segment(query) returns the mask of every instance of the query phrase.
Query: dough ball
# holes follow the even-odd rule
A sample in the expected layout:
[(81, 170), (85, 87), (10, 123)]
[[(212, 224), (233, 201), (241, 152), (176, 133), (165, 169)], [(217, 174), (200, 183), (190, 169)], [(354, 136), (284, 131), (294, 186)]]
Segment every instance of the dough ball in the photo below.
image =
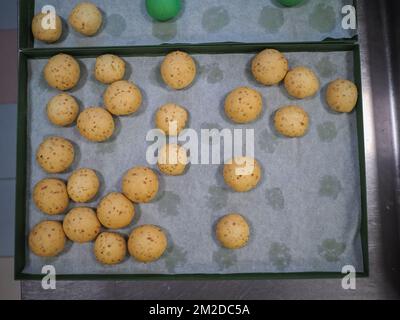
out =
[(147, 203), (152, 201), (156, 196), (158, 192), (159, 186), (159, 180), (157, 175), (154, 171), (149, 168), (143, 167), (136, 167), (131, 169), (127, 172), (123, 178), (122, 185), (122, 189), (125, 196), (129, 199), (135, 203)]
[(77, 127), (81, 135), (85, 138), (90, 141), (97, 142), (102, 142), (108, 140), (113, 134), (115, 129), (115, 125), (114, 120), (112, 116), (108, 111), (103, 108), (99, 107), (89, 107), (82, 112), (78, 117), (77, 123)]
[(246, 220), (242, 215), (233, 213), (225, 216), (218, 221), (216, 228), (216, 236), (221, 245), (226, 248), (231, 249), (238, 249), (246, 246), (249, 240), (250, 233), (250, 229), (248, 224)]
[(59, 126), (67, 126), (72, 124), (76, 119), (79, 113), (79, 106), (75, 98), (65, 93), (62, 93), (52, 98), (47, 105), (47, 114), (49, 119), (52, 124)]
[(44, 76), (49, 86), (63, 91), (70, 90), (78, 84), (80, 77), (80, 68), (79, 64), (76, 59), (69, 55), (65, 54), (59, 54), (50, 58), (44, 69)]
[(173, 136), (177, 136), (186, 126), (189, 117), (188, 113), (186, 109), (176, 104), (169, 103), (160, 107), (156, 114), (155, 120), (157, 128), (163, 131), (166, 135)]
[(306, 67), (296, 67), (288, 72), (286, 76), (284, 81), (285, 87), (288, 93), (292, 96), (296, 98), (301, 99), (314, 96), (318, 91), (320, 87), (320, 83), (318, 78), (314, 72), (310, 69)]
[(195, 78), (196, 74), (196, 65), (192, 57), (186, 53), (179, 51), (175, 51), (167, 55), (162, 63), (161, 68), (161, 75), (164, 81), (167, 85), (173, 89), (179, 90), (188, 87), (192, 83)]
[(110, 193), (102, 199), (97, 209), (97, 216), (102, 225), (108, 228), (113, 229), (118, 229), (126, 227), (131, 223), (135, 215), (135, 209), (133, 203), (127, 198), (123, 194), (114, 192)]
[(280, 108), (275, 114), (274, 119), (274, 124), (277, 131), (281, 134), (288, 137), (302, 137), (307, 133), (309, 125), (309, 117), (306, 111), (300, 107), (296, 106), (288, 106)]
[(232, 91), (227, 97), (225, 101), (225, 112), (228, 118), (234, 122), (243, 124), (251, 122), (256, 120), (260, 115), (262, 111), (262, 107), (263, 103), (261, 94), (257, 91), (248, 87), (239, 87)]
[(186, 166), (188, 162), (187, 151), (186, 149), (176, 144), (168, 144), (164, 146), (159, 150), (158, 162), (158, 166), (161, 172), (167, 175), (174, 176), (182, 175), (184, 173)]
[(252, 64), (252, 72), (255, 78), (259, 83), (270, 86), (279, 84), (285, 77), (288, 71), (288, 62), (284, 55), (280, 52), (274, 49), (266, 49), (261, 52), (253, 59)]
[(254, 159), (247, 157), (237, 157), (230, 161), (232, 163), (225, 164), (223, 173), (226, 184), (230, 187), (237, 192), (247, 192), (255, 188), (258, 184), (261, 178), (261, 169), (259, 163)]
[(56, 221), (44, 221), (34, 226), (29, 235), (29, 246), (32, 252), (36, 255), (42, 257), (52, 257), (56, 256), (62, 252), (65, 246), (66, 242), (66, 238), (61, 223)]
[(66, 235), (69, 239), (73, 241), (78, 243), (82, 243), (89, 242), (95, 239), (100, 232), (101, 226), (93, 209), (84, 207), (79, 207), (71, 210), (65, 217), (63, 224), (63, 228)]
[[(49, 28), (43, 28), (42, 23), (47, 15), (43, 13), (39, 13), (35, 15), (32, 21), (32, 29), (33, 37), (37, 40), (48, 43), (53, 43), (59, 40), (62, 34), (62, 22), (61, 18), (57, 15), (56, 16), (55, 24), (55, 28), (50, 28), (50, 24), (49, 22)], [(48, 24), (45, 21), (46, 26)], [(48, 20), (50, 23), (50, 19)]]
[(100, 184), (99, 178), (94, 170), (86, 168), (82, 168), (73, 172), (71, 176), (69, 177), (67, 185), (67, 190), (70, 198), (75, 202), (80, 203), (84, 203), (89, 202), (95, 197), (99, 190)]
[(128, 242), (128, 248), (130, 255), (140, 262), (147, 263), (152, 262), (158, 260), (162, 256), (165, 251), (167, 247), (167, 238), (163, 230), (159, 227), (152, 225), (144, 225), (134, 229), (130, 235)]
[(104, 232), (97, 237), (94, 246), (94, 253), (96, 258), (100, 263), (108, 265), (114, 265), (122, 262), (125, 258), (127, 253), (127, 249), (126, 242), (123, 236), (116, 233)]
[(94, 4), (87, 2), (82, 2), (75, 7), (72, 11), (70, 15), (68, 20), (70, 25), (72, 26), (75, 31), (80, 33), (86, 36), (92, 36), (96, 34), (100, 28), (102, 24), (102, 16), (101, 12)]
[(358, 97), (358, 90), (355, 84), (348, 80), (341, 79), (337, 79), (329, 84), (327, 89), (326, 96), (326, 100), (330, 108), (337, 112), (349, 113), (354, 109), (357, 103)]
[(75, 155), (74, 148), (71, 142), (63, 138), (59, 137), (49, 137), (42, 142), (38, 149), (36, 154), (36, 158), (38, 163), (46, 172), (51, 173), (61, 173), (66, 171), (72, 164), (74, 160)]
[(142, 103), (142, 95), (140, 90), (137, 86), (132, 83), (128, 81), (117, 81), (110, 85), (106, 90), (104, 94), (104, 103), (108, 111), (113, 114), (119, 116), (128, 115), (136, 112), (140, 107)]
[(126, 65), (124, 60), (119, 57), (115, 55), (109, 54), (104, 55), (100, 56), (96, 59), (95, 70), (95, 76), (97, 80), (105, 84), (109, 84), (123, 79), (125, 74), (126, 69)]
[(34, 188), (33, 193), (33, 199), (36, 206), (40, 211), (46, 214), (51, 215), (58, 215), (64, 213), (68, 207), (69, 203), (69, 198), (67, 193), (67, 189), (64, 182), (58, 179), (44, 179), (37, 183)]

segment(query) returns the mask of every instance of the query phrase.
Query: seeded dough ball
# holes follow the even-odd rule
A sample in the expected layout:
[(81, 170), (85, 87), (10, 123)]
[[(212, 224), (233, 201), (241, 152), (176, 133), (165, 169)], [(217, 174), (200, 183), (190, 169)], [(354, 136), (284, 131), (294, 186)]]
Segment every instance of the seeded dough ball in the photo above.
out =
[(78, 84), (80, 77), (80, 67), (78, 62), (72, 56), (65, 54), (59, 54), (50, 58), (44, 69), (44, 76), (49, 86), (63, 91), (70, 90)]
[(192, 83), (195, 78), (196, 74), (196, 65), (192, 57), (186, 53), (179, 51), (175, 51), (167, 55), (162, 63), (161, 68), (161, 75), (165, 83), (170, 87), (177, 90), (183, 89), (187, 87)]
[(136, 167), (131, 169), (124, 175), (122, 183), (122, 190), (124, 195), (134, 203), (147, 203), (152, 201), (156, 196), (158, 192), (159, 186), (159, 180), (157, 175), (154, 171), (149, 168), (143, 167)]
[(248, 224), (246, 220), (242, 215), (233, 213), (225, 216), (218, 221), (216, 228), (216, 236), (221, 245), (226, 248), (231, 249), (238, 249), (246, 246), (249, 240), (250, 233), (250, 229)]
[(104, 232), (97, 237), (94, 246), (94, 253), (96, 258), (100, 263), (108, 265), (114, 265), (120, 263), (125, 259), (127, 251), (126, 241), (125, 241), (124, 237), (116, 233)]
[(74, 30), (86, 36), (92, 36), (96, 34), (100, 28), (102, 24), (102, 16), (101, 12), (94, 4), (87, 2), (82, 2), (75, 7), (72, 11), (70, 15), (68, 20), (70, 25), (72, 26)]
[(286, 89), (290, 95), (296, 98), (301, 99), (314, 96), (318, 91), (320, 87), (320, 83), (318, 78), (314, 72), (310, 69), (306, 67), (296, 67), (288, 72), (285, 78), (284, 83)]
[(102, 225), (108, 228), (113, 229), (118, 229), (123, 228), (129, 225), (132, 221), (134, 217), (135, 213), (135, 209), (133, 203), (127, 198), (123, 194), (114, 192), (110, 193), (102, 199), (97, 209), (97, 216)]
[(274, 119), (274, 124), (277, 131), (281, 134), (288, 137), (302, 137), (307, 133), (309, 125), (309, 117), (306, 111), (300, 107), (296, 106), (288, 106), (280, 108), (275, 114)]
[(104, 103), (108, 111), (113, 114), (119, 116), (128, 115), (136, 112), (140, 108), (142, 101), (142, 95), (140, 90), (137, 86), (132, 83), (128, 81), (117, 81), (110, 85), (106, 90), (104, 94)]
[(56, 256), (62, 252), (65, 246), (66, 242), (66, 238), (61, 223), (56, 221), (44, 221), (34, 226), (29, 235), (29, 246), (32, 252), (36, 255), (42, 257), (52, 257)]
[(169, 103), (160, 107), (156, 114), (155, 120), (157, 128), (163, 131), (166, 135), (173, 136), (177, 136), (186, 126), (188, 119), (188, 112), (182, 107), (176, 104)]
[(225, 112), (228, 118), (237, 123), (248, 123), (256, 120), (260, 115), (262, 111), (262, 107), (263, 103), (261, 94), (257, 91), (253, 89), (246, 87), (238, 87), (230, 93), (227, 97), (225, 101)]
[(62, 93), (52, 98), (47, 105), (47, 114), (49, 119), (52, 124), (59, 126), (67, 126), (72, 124), (76, 119), (78, 115), (79, 111), (79, 106), (75, 98), (65, 93)]
[(255, 188), (258, 184), (261, 178), (261, 169), (259, 163), (254, 159), (247, 157), (237, 157), (230, 161), (232, 163), (225, 164), (223, 173), (226, 184), (230, 187), (237, 192), (246, 192), (251, 190)]
[(96, 214), (94, 210), (90, 208), (79, 207), (71, 210), (65, 217), (63, 224), (63, 228), (66, 235), (69, 239), (75, 242), (80, 243), (90, 242), (96, 238), (100, 231), (101, 227), (100, 223), (97, 218)]
[(63, 213), (67, 208), (69, 204), (69, 200), (65, 184), (62, 180), (56, 179), (44, 179), (37, 183), (34, 188), (33, 193), (33, 199), (36, 206), (40, 211), (46, 214), (51, 215), (58, 215)]
[(71, 176), (69, 177), (67, 185), (67, 190), (70, 198), (75, 202), (80, 203), (84, 203), (89, 202), (95, 197), (99, 190), (100, 184), (99, 178), (94, 170), (85, 168), (81, 168), (73, 172)]
[(167, 175), (174, 176), (182, 175), (186, 168), (188, 162), (187, 151), (186, 149), (176, 144), (168, 144), (160, 149), (158, 158), (158, 162), (157, 164), (161, 172)]
[(124, 60), (119, 57), (115, 55), (110, 54), (107, 54), (100, 56), (96, 59), (95, 72), (95, 76), (97, 80), (105, 84), (110, 84), (116, 81), (122, 80), (124, 77), (126, 69), (126, 65)]
[(274, 49), (266, 49), (261, 52), (253, 59), (252, 64), (252, 72), (256, 80), (260, 83), (269, 86), (279, 84), (285, 77), (288, 71), (288, 62), (284, 55), (280, 52)]
[(77, 127), (81, 135), (85, 138), (90, 141), (97, 142), (102, 142), (107, 140), (113, 135), (115, 128), (115, 124), (113, 118), (109, 112), (103, 108), (99, 107), (89, 107), (82, 112), (78, 117), (77, 123)]
[(329, 84), (326, 95), (326, 100), (330, 108), (338, 112), (348, 113), (352, 111), (355, 107), (357, 103), (358, 97), (358, 90), (355, 84), (348, 80), (341, 79), (337, 79)]
[[(57, 14), (56, 17), (55, 24), (55, 28), (51, 28), (51, 25), (44, 20), (47, 15), (43, 13), (39, 13), (32, 19), (32, 32), (35, 39), (44, 42), (49, 43), (53, 43), (59, 40), (62, 34), (62, 23), (61, 19)], [(43, 28), (42, 21), (44, 21), (49, 28)], [(47, 20), (50, 22), (50, 19)]]
[(74, 148), (71, 142), (63, 138), (59, 137), (49, 137), (42, 142), (38, 149), (36, 154), (36, 158), (38, 163), (42, 168), (44, 170), (49, 173), (61, 173), (66, 171), (72, 164), (74, 160), (75, 155)]
[(152, 225), (144, 225), (134, 229), (130, 235), (128, 242), (128, 248), (130, 255), (140, 262), (147, 263), (152, 262), (158, 260), (162, 256), (165, 251), (167, 247), (167, 238), (163, 230), (159, 227)]

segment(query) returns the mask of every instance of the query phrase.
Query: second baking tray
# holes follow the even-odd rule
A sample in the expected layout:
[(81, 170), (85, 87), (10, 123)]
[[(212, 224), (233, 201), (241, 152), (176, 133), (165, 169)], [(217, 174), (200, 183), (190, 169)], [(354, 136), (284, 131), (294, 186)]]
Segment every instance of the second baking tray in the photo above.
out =
[[(315, 44), (250, 44), (71, 49), (24, 50), (20, 57), (19, 127), (17, 205), (16, 273), (17, 279), (35, 279), (40, 277), (42, 265), (55, 265), (59, 279), (184, 279), (215, 278), (220, 279), (294, 277), (339, 277), (343, 266), (352, 265), (360, 275), (368, 275), (364, 157), (361, 95), (356, 111), (348, 115), (341, 115), (330, 112), (324, 102), (324, 88), (329, 81), (339, 77), (353, 79), (361, 90), (358, 44), (344, 42)], [(35, 208), (30, 197), (33, 184), (49, 175), (44, 174), (34, 161), (34, 153), (39, 143), (48, 135), (60, 135), (75, 142), (79, 155), (74, 167), (90, 167), (102, 174), (103, 182), (100, 197), (112, 191), (120, 191), (121, 178), (126, 170), (136, 165), (146, 165), (146, 133), (154, 127), (153, 116), (158, 107), (167, 102), (174, 102), (185, 106), (190, 113), (190, 127), (196, 130), (215, 128), (230, 128), (255, 129), (256, 145), (255, 156), (263, 167), (264, 177), (258, 188), (250, 193), (236, 194), (226, 188), (221, 177), (221, 166), (191, 165), (184, 177), (162, 177), (160, 195), (154, 203), (138, 206), (138, 216), (133, 224), (120, 232), (127, 235), (134, 226), (147, 223), (161, 225), (168, 233), (170, 245), (162, 260), (146, 266), (128, 258), (118, 266), (106, 267), (97, 263), (92, 252), (92, 244), (70, 244), (64, 254), (52, 259), (42, 259), (32, 255), (27, 247), (27, 235), (33, 225), (48, 218)], [(49, 88), (43, 79), (42, 70), (47, 58), (60, 52), (72, 54), (80, 61), (83, 72), (80, 84), (70, 93), (81, 101), (83, 107), (102, 104), (102, 93), (106, 87), (94, 81), (92, 73), (95, 57), (104, 53), (113, 53), (123, 56), (130, 66), (127, 77), (141, 88), (144, 95), (144, 105), (138, 114), (117, 119), (118, 132), (112, 141), (100, 144), (89, 143), (80, 137), (75, 128), (54, 128), (46, 121), (45, 108), (47, 101), (58, 92)], [(267, 47), (275, 48), (286, 53), (291, 67), (304, 64), (313, 68), (321, 79), (322, 91), (313, 99), (296, 101), (286, 95), (282, 87), (263, 87), (254, 82), (248, 66), (254, 54)], [(221, 109), (226, 93), (240, 85), (248, 85), (260, 91), (264, 97), (266, 109), (261, 119), (251, 125), (237, 126), (227, 121)], [(159, 77), (159, 66), (165, 53), (178, 49), (193, 54), (198, 66), (198, 78), (189, 89), (177, 92), (166, 88)], [(213, 236), (213, 226), (220, 216), (234, 211), (242, 213), (250, 221), (252, 232), (251, 241), (246, 248), (236, 251), (220, 249)], [(300, 104), (311, 116), (310, 132), (303, 139), (285, 139), (275, 134), (270, 120), (276, 108), (289, 104)], [(69, 173), (55, 177), (67, 179)], [(95, 207), (98, 200), (89, 206)]]

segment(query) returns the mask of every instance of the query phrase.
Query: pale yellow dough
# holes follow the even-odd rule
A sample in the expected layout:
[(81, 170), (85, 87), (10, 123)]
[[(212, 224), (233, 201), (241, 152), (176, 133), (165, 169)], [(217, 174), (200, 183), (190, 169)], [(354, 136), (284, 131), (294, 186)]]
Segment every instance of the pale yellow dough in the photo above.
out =
[(63, 224), (63, 228), (66, 235), (69, 239), (73, 241), (78, 243), (82, 243), (89, 242), (95, 239), (100, 232), (101, 226), (93, 209), (84, 207), (78, 207), (71, 210), (65, 217)]
[(196, 65), (192, 57), (186, 53), (181, 51), (175, 51), (168, 54), (165, 58), (161, 66), (161, 75), (165, 83), (170, 87), (177, 90), (183, 89), (191, 85), (195, 78), (196, 74)]
[(275, 85), (279, 84), (285, 77), (288, 71), (288, 62), (284, 55), (280, 52), (274, 49), (266, 49), (261, 52), (253, 59), (252, 64), (252, 72), (256, 80), (260, 83), (268, 86)]
[(224, 166), (223, 174), (226, 184), (236, 192), (247, 192), (255, 188), (258, 184), (261, 178), (261, 168), (257, 160), (253, 159), (249, 157), (236, 157)]
[(145, 263), (149, 263), (158, 260), (162, 256), (165, 251), (167, 247), (167, 238), (164, 231), (160, 227), (152, 225), (144, 225), (134, 229), (130, 235), (128, 242), (128, 248), (130, 255), (139, 261)]
[(80, 68), (79, 64), (75, 58), (69, 55), (65, 54), (59, 54), (50, 58), (44, 69), (44, 75), (45, 79), (50, 87), (64, 91), (69, 90), (73, 88), (78, 84), (80, 77)]
[[(62, 25), (62, 21), (60, 16), (56, 15), (55, 24), (55, 28), (52, 28), (50, 19), (48, 18), (48, 14), (40, 13), (36, 14), (32, 21), (32, 33), (35, 39), (47, 43), (53, 43), (59, 40), (62, 34), (63, 29)], [(42, 22), (44, 22), (46, 28), (44, 28)], [(47, 23), (45, 20), (43, 19), (47, 19)]]
[(248, 223), (244, 217), (239, 214), (233, 213), (225, 216), (218, 221), (216, 228), (216, 237), (221, 245), (226, 248), (231, 249), (238, 249), (246, 246), (249, 240), (250, 234), (250, 228)]
[(120, 234), (108, 232), (102, 232), (97, 238), (94, 245), (94, 253), (97, 260), (101, 263), (107, 265), (113, 265), (121, 263), (125, 258), (127, 253), (127, 249), (126, 240)]
[(99, 178), (94, 170), (86, 168), (82, 168), (73, 172), (71, 176), (69, 177), (67, 185), (67, 190), (70, 197), (74, 202), (79, 203), (84, 203), (89, 202), (95, 197), (99, 190), (100, 184)]
[(36, 159), (38, 163), (42, 168), (44, 170), (49, 173), (60, 173), (64, 172), (71, 166), (74, 161), (75, 155), (74, 148), (71, 142), (63, 138), (59, 137), (49, 137), (42, 142), (38, 149), (36, 153)]
[(32, 252), (36, 255), (42, 257), (53, 257), (59, 255), (64, 249), (66, 242), (66, 237), (63, 230), (61, 222), (56, 221), (44, 221), (34, 226), (29, 235), (29, 246)]
[(127, 227), (132, 221), (135, 215), (135, 209), (133, 203), (121, 193), (114, 192), (110, 193), (103, 198), (97, 208), (97, 216), (101, 224), (106, 227), (112, 229), (118, 229)]
[(149, 168), (143, 167), (136, 167), (131, 169), (124, 175), (122, 183), (122, 190), (124, 195), (134, 203), (147, 203), (152, 201), (156, 196), (158, 192), (159, 188), (159, 180), (157, 175), (154, 171)]
[(62, 180), (56, 179), (43, 179), (36, 184), (33, 191), (33, 199), (36, 206), (40, 211), (46, 214), (51, 215), (58, 215), (64, 213), (68, 207), (69, 201), (67, 190), (65, 184)]

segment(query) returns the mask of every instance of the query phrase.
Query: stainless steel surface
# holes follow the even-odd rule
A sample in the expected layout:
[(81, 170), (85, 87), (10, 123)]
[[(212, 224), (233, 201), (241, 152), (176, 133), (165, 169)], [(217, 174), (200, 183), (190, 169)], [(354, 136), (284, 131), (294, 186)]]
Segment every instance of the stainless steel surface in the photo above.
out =
[[(370, 277), (357, 279), (356, 290), (342, 290), (340, 279), (320, 280), (217, 281), (125, 282), (58, 282), (56, 291), (42, 291), (40, 282), (24, 281), (22, 285), (22, 299), (205, 299), (400, 299), (400, 275), (399, 204), (400, 186), (398, 113), (395, 102), (400, 102), (400, 60), (400, 39), (396, 38), (400, 33), (398, 20), (393, 19), (396, 9), (384, 7), (385, 1), (375, 0), (359, 0), (358, 5), (359, 36), (361, 47), (363, 87), (366, 158), (368, 205)], [(389, 5), (397, 6), (395, 1), (388, 1)]]

